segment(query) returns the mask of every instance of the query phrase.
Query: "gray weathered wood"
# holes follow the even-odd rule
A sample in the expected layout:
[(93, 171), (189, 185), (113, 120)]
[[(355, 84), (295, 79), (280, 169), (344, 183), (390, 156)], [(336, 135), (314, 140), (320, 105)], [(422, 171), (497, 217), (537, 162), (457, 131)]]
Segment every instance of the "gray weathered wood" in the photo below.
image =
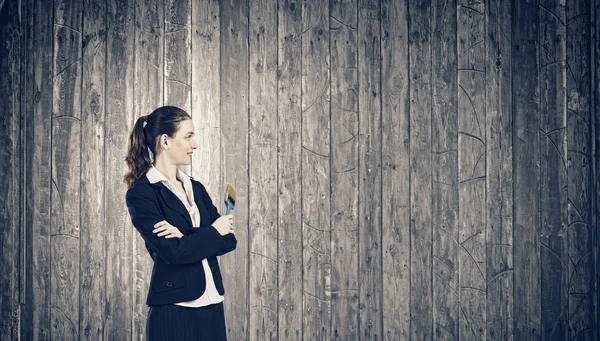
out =
[(105, 2), (101, 0), (89, 0), (84, 3), (83, 12), (82, 78), (81, 137), (81, 162), (84, 166), (81, 170), (81, 214), (80, 249), (79, 316), (79, 340), (101, 340), (104, 328), (105, 292), (104, 280), (106, 272), (105, 237), (104, 231), (105, 221), (104, 149), (105, 102), (106, 36)]
[(328, 58), (330, 45), (329, 30), (329, 6), (325, 1), (307, 1), (303, 4), (302, 67), (302, 166), (302, 192), (303, 274), (303, 340), (328, 340), (331, 336), (330, 325), (331, 297), (331, 255), (330, 232), (331, 203), (330, 190), (331, 181), (330, 92), (330, 63)]
[(0, 195), (0, 256), (6, 269), (0, 276), (1, 338), (30, 340), (67, 339), (145, 340), (146, 298), (152, 263), (124, 205), (123, 158), (133, 121), (165, 103), (181, 106), (192, 114), (199, 146), (189, 171), (206, 185), (216, 206), (223, 210), (223, 184), (230, 181), (238, 190), (236, 215), (237, 250), (220, 258), (226, 291), (225, 309), (229, 340), (387, 339), (596, 340), (598, 335), (598, 182), (599, 32), (598, 23), (599, 1), (472, 1), (418, 2), (353, 0), (248, 2), (203, 0), (53, 1), (3, 1), (0, 9), (2, 134), (4, 195)]
[(591, 125), (590, 104), (591, 96), (590, 26), (590, 11), (588, 2), (568, 1), (566, 11), (566, 37), (567, 41), (566, 58), (567, 71), (566, 82), (567, 155), (568, 211), (567, 237), (569, 262), (568, 303), (568, 335), (570, 340), (592, 340), (596, 323), (594, 314), (593, 289), (593, 281), (598, 281), (593, 271), (592, 216), (590, 195), (592, 188), (591, 175), (592, 157), (590, 148), (591, 136)]
[[(593, 0), (591, 8), (591, 30), (592, 34), (591, 45), (591, 56), (592, 79), (593, 107), (591, 111), (592, 115), (592, 121), (593, 143), (592, 152), (594, 156), (593, 179), (595, 179), (594, 183), (593, 206), (594, 217), (592, 221), (595, 226), (594, 230), (595, 252), (594, 262), (595, 266), (595, 279), (600, 275), (600, 234), (597, 227), (600, 226), (600, 154), (599, 150), (600, 142), (600, 20), (598, 17), (600, 14), (600, 0)], [(596, 308), (594, 313), (596, 322), (600, 321), (600, 284), (595, 280), (594, 293), (594, 301)], [(600, 337), (600, 330), (596, 327), (594, 338)]]
[(277, 236), (278, 232), (277, 209), (277, 155), (278, 149), (277, 122), (277, 96), (272, 95), (277, 92), (277, 0), (250, 2), (249, 11), (249, 121), (248, 133), (249, 137), (249, 232), (249, 252), (248, 256), (250, 269), (249, 284), (249, 326), (250, 340), (278, 340), (278, 322), (277, 267), (278, 247)]
[(79, 330), (79, 287), (72, 284), (79, 283), (79, 270), (80, 256), (79, 252), (80, 216), (81, 130), (81, 85), (82, 74), (81, 65), (82, 25), (83, 3), (72, 4), (68, 1), (56, 0), (54, 4), (54, 56), (53, 87), (52, 150), (51, 225), (51, 338), (77, 339)]
[(540, 126), (539, 130), (540, 154), (540, 225), (541, 309), (541, 321), (542, 325), (541, 336), (543, 340), (567, 340), (568, 277), (567, 228), (567, 177), (566, 102), (565, 76), (566, 72), (566, 46), (565, 5), (556, 1), (542, 1), (539, 5), (538, 12), (540, 27), (538, 40), (540, 48), (539, 52), (540, 102)]
[(133, 295), (131, 289), (133, 282), (133, 248), (134, 229), (124, 201), (126, 188), (122, 183), (124, 160), (129, 136), (135, 119), (133, 109), (134, 91), (134, 29), (135, 19), (134, 14), (135, 6), (133, 0), (113, 1), (107, 3), (107, 36), (106, 40), (107, 50), (105, 85), (106, 89), (105, 106), (105, 188), (104, 208), (105, 224), (106, 275), (105, 279), (106, 301), (104, 336), (105, 340), (119, 340), (131, 338), (133, 315)]
[(458, 111), (457, 96), (458, 92), (457, 79), (457, 5), (455, 0), (435, 3), (432, 7), (432, 36), (431, 40), (432, 76), (431, 158), (432, 166), (432, 179), (433, 269), (433, 340), (457, 340), (459, 335), (459, 257), (458, 201), (459, 197), (458, 184)]
[(222, 214), (224, 186), (221, 182), (221, 164), (220, 147), (221, 143), (220, 100), (219, 71), (220, 51), (220, 27), (219, 2), (207, 0), (194, 0), (192, 4), (191, 33), (191, 81), (192, 87), (191, 114), (196, 132), (195, 139), (199, 146), (193, 156), (192, 163), (192, 173), (196, 179), (202, 182), (211, 196), (213, 203)]
[(331, 340), (359, 340), (359, 275), (358, 262), (359, 254), (358, 171), (358, 73), (358, 25), (357, 1), (330, 1), (330, 16), (331, 104), (331, 254)]
[(486, 4), (486, 63), (486, 105), (485, 109), (486, 115), (486, 201), (487, 205), (486, 218), (486, 286), (487, 290), (486, 301), (486, 338), (493, 340), (509, 340), (513, 332), (513, 185), (512, 136), (513, 132), (511, 98), (512, 93), (511, 80), (512, 57), (511, 52), (511, 1)]
[(409, 50), (410, 108), (410, 215), (410, 289), (411, 293), (410, 308), (411, 317), (410, 338), (418, 340), (432, 339), (433, 335), (432, 259), (432, 176), (431, 149), (431, 50), (430, 3), (426, 1), (416, 0), (408, 3), (409, 19), (408, 46)]
[(191, 0), (165, 0), (164, 53), (164, 104), (176, 106), (181, 108), (189, 113), (191, 108), (191, 41)]
[(20, 77), (22, 68), (21, 57), (24, 42), (21, 38), (22, 20), (18, 15), (20, 11), (18, 2), (8, 2), (0, 10), (0, 20), (5, 23), (0, 29), (0, 41), (4, 42), (0, 45), (0, 85), (0, 106), (6, 113), (0, 125), (0, 153), (3, 161), (0, 167), (0, 198), (0, 259), (4, 272), (0, 279), (0, 334), (7, 339), (18, 339), (19, 307), (19, 275), (20, 271), (19, 252), (19, 228), (21, 209), (20, 196), (21, 184), (20, 179), (22, 171), (20, 160), (21, 137), (20, 124), (20, 118), (22, 111), (20, 95), (21, 81)]
[(358, 252), (359, 304), (359, 340), (381, 340), (383, 336), (382, 323), (383, 325), (382, 306), (384, 297), (381, 291), (382, 283), (382, 226), (381, 222), (382, 182), (381, 156), (382, 152), (381, 115), (381, 32), (380, 5), (378, 1), (358, 0), (358, 27), (358, 102), (359, 106), (358, 119), (358, 158), (362, 161), (358, 163), (358, 206), (359, 248)]
[[(164, 84), (164, 69), (163, 65), (165, 53), (164, 46), (165, 0), (141, 1), (137, 0), (135, 4), (135, 19), (134, 56), (135, 70), (134, 68), (133, 118), (136, 119), (141, 116), (149, 114), (163, 104)], [(145, 340), (146, 324), (148, 309), (146, 304), (153, 264), (152, 259), (145, 246), (145, 242), (135, 230), (132, 237), (133, 259), (132, 267), (133, 271), (133, 293), (132, 340)]]
[(410, 217), (409, 204), (410, 198), (409, 167), (409, 74), (408, 51), (408, 8), (405, 2), (384, 0), (381, 4), (382, 44), (382, 172), (382, 237), (383, 261), (382, 268), (383, 274), (382, 295), (393, 299), (383, 299), (383, 340), (399, 340), (408, 338), (410, 327), (410, 284)]
[(302, 230), (298, 227), (302, 225), (301, 186), (301, 99), (301, 58), (302, 6), (291, 0), (281, 0), (278, 5), (278, 121), (278, 145), (280, 149), (278, 157), (278, 229), (279, 246), (278, 257), (278, 335), (280, 340), (291, 341), (302, 341)]
[(458, 138), (459, 222), (459, 275), (460, 299), (459, 340), (478, 340), (486, 338), (486, 306), (486, 264), (485, 226), (486, 218), (485, 206), (486, 200), (485, 186), (486, 167), (485, 169), (486, 156), (485, 135), (486, 131), (485, 94), (485, 42), (484, 19), (485, 10), (483, 1), (458, 1), (457, 31), (458, 81)]
[(238, 240), (237, 249), (225, 258), (221, 264), (227, 298), (225, 302), (225, 313), (228, 339), (237, 340), (248, 339), (249, 310), (248, 255), (248, 237), (249, 233), (248, 214), (248, 189), (249, 185), (248, 174), (248, 49), (248, 1), (229, 0), (220, 2), (220, 24), (221, 40), (220, 51), (221, 59), (219, 73), (221, 89), (220, 93), (221, 129), (221, 154), (222, 183), (231, 183), (237, 190), (236, 206), (234, 211), (236, 236)]
[(514, 339), (519, 340), (541, 340), (541, 304), (539, 267), (540, 263), (540, 210), (539, 201), (540, 187), (539, 162), (540, 151), (539, 144), (539, 124), (538, 49), (537, 45), (538, 27), (537, 2), (531, 1), (513, 2), (512, 21), (512, 62), (512, 85), (513, 147), (513, 193), (514, 245), (513, 249), (514, 269)]
[(32, 50), (33, 54), (31, 67), (34, 71), (31, 108), (31, 119), (28, 125), (27, 140), (30, 141), (27, 148), (28, 180), (25, 195), (28, 199), (26, 209), (28, 213), (27, 222), (27, 244), (31, 246), (31, 251), (27, 253), (28, 267), (26, 271), (27, 285), (26, 301), (27, 317), (24, 322), (31, 322), (29, 330), (25, 327), (24, 339), (49, 340), (50, 336), (50, 282), (50, 270), (51, 264), (50, 251), (50, 235), (51, 209), (50, 205), (51, 183), (51, 146), (53, 95), (52, 77), (53, 73), (52, 57), (53, 30), (52, 3), (42, 0), (38, 0), (33, 3), (31, 24), (32, 28)]

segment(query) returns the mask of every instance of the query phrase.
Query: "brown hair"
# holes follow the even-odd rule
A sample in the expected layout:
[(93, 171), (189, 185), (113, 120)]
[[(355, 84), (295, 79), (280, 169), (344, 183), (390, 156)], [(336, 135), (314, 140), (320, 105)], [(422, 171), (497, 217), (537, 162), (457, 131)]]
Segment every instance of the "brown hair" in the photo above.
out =
[(158, 137), (165, 134), (172, 138), (179, 128), (180, 123), (185, 120), (191, 118), (187, 112), (180, 108), (173, 106), (164, 106), (156, 109), (151, 113), (138, 118), (130, 135), (127, 155), (125, 161), (128, 168), (123, 180), (124, 184), (129, 188), (152, 167), (152, 162), (148, 150), (149, 148), (153, 155), (157, 155)]

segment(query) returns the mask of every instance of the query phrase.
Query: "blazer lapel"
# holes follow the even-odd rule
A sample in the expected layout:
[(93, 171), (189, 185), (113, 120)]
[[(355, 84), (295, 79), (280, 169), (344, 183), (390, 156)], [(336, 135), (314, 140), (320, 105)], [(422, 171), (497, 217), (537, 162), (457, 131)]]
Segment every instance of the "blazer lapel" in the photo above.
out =
[(189, 213), (179, 198), (164, 185), (165, 184), (160, 183), (161, 189), (161, 194), (165, 200), (167, 206), (181, 214), (186, 220), (190, 227), (194, 227)]

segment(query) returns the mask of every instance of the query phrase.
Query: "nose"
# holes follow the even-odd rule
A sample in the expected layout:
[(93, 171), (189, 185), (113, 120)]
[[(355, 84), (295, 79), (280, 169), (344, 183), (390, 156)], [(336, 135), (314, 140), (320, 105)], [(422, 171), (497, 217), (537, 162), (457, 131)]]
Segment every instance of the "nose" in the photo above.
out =
[(192, 139), (192, 146), (191, 144), (192, 149), (197, 149), (198, 145), (196, 141), (194, 140), (196, 139)]

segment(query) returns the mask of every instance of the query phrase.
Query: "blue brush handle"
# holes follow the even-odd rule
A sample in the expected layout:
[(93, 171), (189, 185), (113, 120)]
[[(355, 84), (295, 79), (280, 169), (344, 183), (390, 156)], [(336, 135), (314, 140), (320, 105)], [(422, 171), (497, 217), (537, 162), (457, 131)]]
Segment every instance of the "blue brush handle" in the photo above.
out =
[(225, 202), (226, 210), (226, 215), (229, 215), (231, 211), (232, 207), (230, 202), (227, 200), (223, 201)]

